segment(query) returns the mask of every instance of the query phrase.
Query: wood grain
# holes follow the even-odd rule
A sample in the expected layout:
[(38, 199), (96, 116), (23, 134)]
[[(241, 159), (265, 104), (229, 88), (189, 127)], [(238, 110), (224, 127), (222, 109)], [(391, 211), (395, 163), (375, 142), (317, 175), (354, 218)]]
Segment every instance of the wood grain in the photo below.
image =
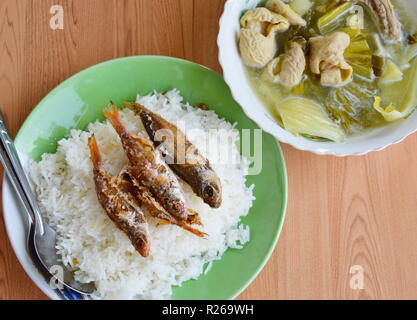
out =
[[(417, 241), (417, 165), (417, 134), (402, 143), (383, 151), (362, 157), (335, 158), (314, 155), (283, 145), (288, 168), (290, 191), (288, 212), (281, 239), (271, 259), (261, 274), (239, 299), (417, 299), (417, 251), (414, 246)], [(219, 18), (223, 8), (224, 0), (42, 0), (0, 0), (0, 105), (14, 134), (35, 105), (54, 87), (73, 74), (89, 66), (116, 57), (144, 54), (168, 55), (194, 61), (219, 71), (216, 42)], [(26, 275), (16, 259), (1, 222), (0, 227), (0, 299), (47, 299)], [(51, 30), (49, 26), (49, 8), (56, 4), (63, 5), (65, 12), (65, 30)], [(350, 267), (360, 264), (365, 272), (365, 289), (352, 291), (349, 284), (351, 278)]]

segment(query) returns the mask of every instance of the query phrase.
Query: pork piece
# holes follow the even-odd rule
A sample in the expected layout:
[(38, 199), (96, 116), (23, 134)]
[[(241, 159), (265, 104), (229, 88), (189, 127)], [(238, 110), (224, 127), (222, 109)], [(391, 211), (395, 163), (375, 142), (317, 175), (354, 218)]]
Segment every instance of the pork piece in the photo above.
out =
[(306, 66), (306, 62), (305, 55), (302, 45), (297, 42), (288, 42), (286, 52), (270, 62), (265, 69), (263, 73), (263, 77), (267, 80), (276, 83), (281, 83), (288, 87), (292, 87), (297, 85), (301, 83)]
[(291, 25), (298, 26), (306, 26), (306, 21), (287, 4), (280, 0), (269, 0), (266, 4), (266, 8), (267, 8), (272, 11), (281, 15), (287, 19)]
[(272, 33), (279, 31), (287, 31), (290, 25), (288, 20), (281, 15), (262, 7), (247, 11), (242, 17), (240, 21), (242, 28), (249, 29), (265, 36), (269, 36)]
[(325, 86), (341, 86), (348, 83), (352, 79), (353, 69), (345, 60), (344, 55), (345, 50), (350, 44), (350, 36), (343, 32), (337, 32), (325, 37), (320, 36), (311, 38), (309, 41), (310, 49), (310, 69), (312, 73), (321, 75), (321, 84)]
[(280, 31), (287, 31), (290, 25), (287, 19), (278, 14), (272, 12), (265, 8), (255, 8), (245, 13), (241, 20), (242, 29), (240, 34), (239, 45), (241, 56), (245, 64), (252, 67), (262, 68), (273, 59), (278, 49), (276, 38), (276, 33)]

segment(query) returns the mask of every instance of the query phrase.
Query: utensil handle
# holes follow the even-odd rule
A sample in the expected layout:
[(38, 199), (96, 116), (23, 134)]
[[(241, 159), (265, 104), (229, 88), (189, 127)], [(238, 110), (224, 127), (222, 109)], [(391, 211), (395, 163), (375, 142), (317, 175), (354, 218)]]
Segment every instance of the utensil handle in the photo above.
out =
[(32, 222), (41, 236), (44, 232), (43, 223), (41, 213), (32, 190), (28, 179), (25, 173), (12, 139), (9, 134), (2, 112), (0, 111), (0, 160), (11, 183), (16, 192), (16, 193), (27, 212)]

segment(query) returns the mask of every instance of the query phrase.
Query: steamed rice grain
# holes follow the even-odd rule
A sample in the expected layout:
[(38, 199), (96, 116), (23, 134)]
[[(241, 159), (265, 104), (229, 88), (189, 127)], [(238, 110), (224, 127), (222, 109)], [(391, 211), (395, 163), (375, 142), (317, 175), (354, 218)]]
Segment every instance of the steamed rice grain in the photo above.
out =
[[(240, 224), (240, 217), (247, 215), (254, 199), (253, 188), (245, 185), (245, 176), (248, 170), (248, 162), (240, 156), (238, 146), (239, 134), (230, 123), (218, 118), (214, 112), (197, 109), (182, 103), (183, 99), (178, 91), (174, 90), (164, 94), (154, 93), (147, 96), (138, 96), (138, 102), (177, 125), (186, 133), (188, 138), (211, 162), (213, 168), (221, 179), (223, 190), (223, 203), (219, 209), (212, 209), (193, 193), (190, 187), (181, 181), (189, 207), (200, 213), (204, 226), (203, 231), (210, 235), (207, 240), (201, 239), (186, 231), (174, 226), (157, 226), (155, 221), (150, 221), (151, 247), (151, 255), (147, 258), (140, 257), (125, 234), (118, 229), (108, 217), (98, 202), (92, 175), (92, 166), (87, 142), (90, 135), (95, 134), (103, 157), (106, 171), (114, 175), (118, 174), (127, 162), (119, 138), (110, 124), (97, 122), (89, 125), (88, 131), (72, 130), (69, 136), (58, 143), (58, 148), (56, 154), (44, 154), (40, 163), (31, 163), (30, 172), (40, 205), (49, 223), (57, 232), (57, 250), (66, 266), (75, 270), (76, 280), (87, 283), (94, 281), (97, 288), (93, 297), (99, 299), (170, 299), (172, 292), (172, 286), (179, 286), (185, 281), (198, 278), (202, 274), (208, 272), (212, 261), (219, 260), (228, 248), (240, 249), (249, 239), (249, 228)], [(130, 131), (142, 136), (145, 132), (140, 119), (129, 110), (122, 110), (121, 115), (124, 123)], [(218, 143), (218, 133), (211, 129), (218, 129), (227, 134), (234, 144)], [(220, 161), (226, 154), (237, 161)]]

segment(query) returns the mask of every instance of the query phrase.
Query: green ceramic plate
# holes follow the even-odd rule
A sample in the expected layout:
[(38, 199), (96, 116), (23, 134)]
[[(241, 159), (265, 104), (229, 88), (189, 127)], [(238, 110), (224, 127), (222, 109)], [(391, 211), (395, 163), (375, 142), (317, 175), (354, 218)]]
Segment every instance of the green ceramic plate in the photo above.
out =
[[(138, 56), (109, 61), (90, 68), (68, 79), (47, 95), (29, 116), (19, 132), (16, 141), (18, 149), (37, 161), (43, 153), (53, 153), (56, 149), (56, 142), (65, 137), (71, 128), (85, 129), (88, 123), (103, 118), (101, 110), (111, 100), (118, 104), (129, 100), (133, 101), (138, 93), (146, 94), (154, 90), (163, 91), (178, 88), (186, 100), (195, 105), (205, 103), (221, 117), (232, 123), (237, 122), (237, 129), (254, 129), (258, 128), (242, 111), (238, 104), (234, 101), (228, 88), (220, 75), (199, 65), (185, 61), (166, 57), (148, 56)], [(283, 224), (287, 201), (287, 180), (285, 164), (282, 153), (274, 138), (267, 134), (263, 134), (263, 169), (259, 175), (249, 177), (248, 184), (255, 184), (254, 194), (257, 198), (248, 216), (243, 219), (244, 223), (249, 225), (251, 230), (251, 241), (241, 250), (228, 250), (220, 261), (215, 262), (211, 270), (197, 280), (187, 281), (182, 287), (174, 288), (174, 299), (234, 299), (256, 277), (270, 256), (275, 246)]]

